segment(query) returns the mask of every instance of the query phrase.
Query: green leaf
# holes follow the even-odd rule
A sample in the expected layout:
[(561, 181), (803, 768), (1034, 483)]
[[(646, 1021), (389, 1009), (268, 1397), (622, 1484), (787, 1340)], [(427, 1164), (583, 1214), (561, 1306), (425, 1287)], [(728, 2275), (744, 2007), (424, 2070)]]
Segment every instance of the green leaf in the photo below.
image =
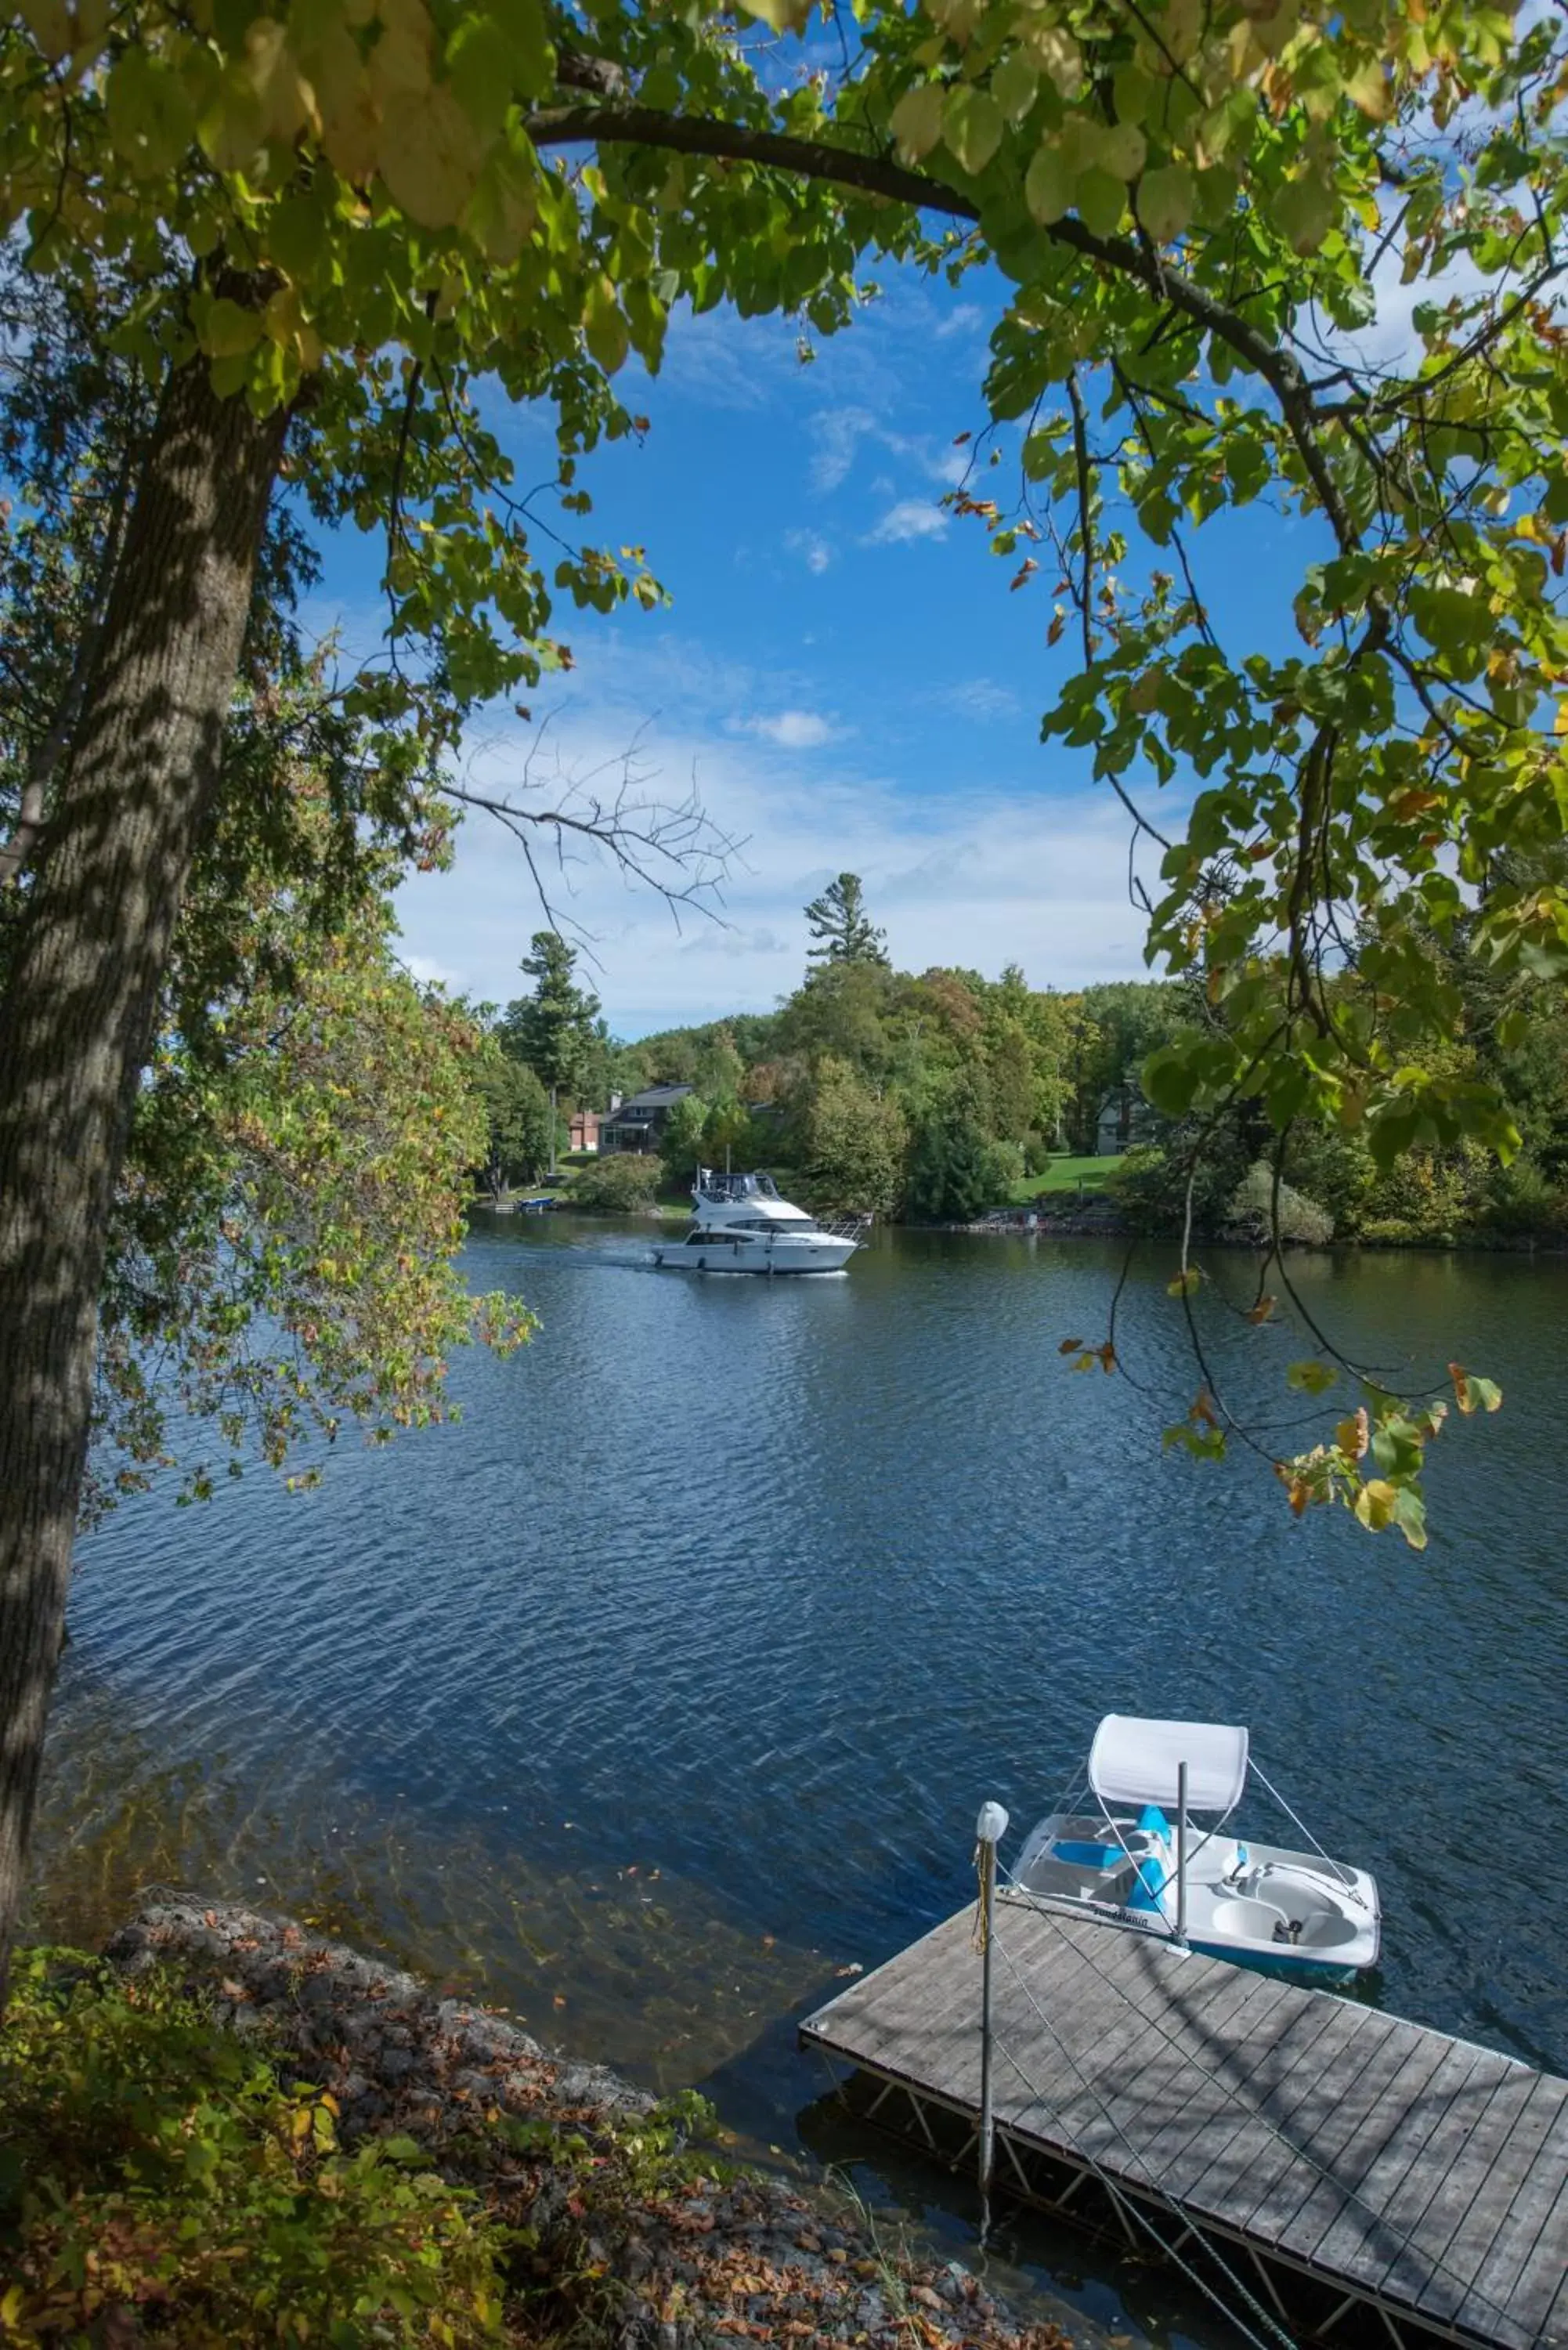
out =
[(1393, 1512), (1394, 1521), (1410, 1548), (1420, 1552), (1428, 1546), (1427, 1519), (1424, 1500), (1417, 1489), (1407, 1484), (1397, 1488)]
[(1050, 226), (1065, 215), (1073, 201), (1074, 180), (1058, 148), (1049, 146), (1039, 149), (1032, 159), (1025, 176), (1024, 190), (1025, 202), (1033, 217), (1043, 226)]
[(1159, 1048), (1145, 1061), (1140, 1073), (1142, 1087), (1150, 1104), (1164, 1116), (1174, 1118), (1181, 1118), (1190, 1109), (1199, 1087), (1199, 1074), (1178, 1045), (1167, 1045)]
[(1015, 49), (1005, 57), (993, 72), (991, 84), (992, 93), (1005, 120), (1015, 124), (1026, 116), (1034, 103), (1039, 85), (1038, 69), (1023, 51)]
[(1121, 224), (1126, 210), (1127, 190), (1122, 181), (1096, 164), (1077, 176), (1075, 192), (1075, 208), (1084, 224), (1095, 235), (1106, 238), (1114, 234)]
[(445, 61), (450, 86), (473, 129), (487, 139), (500, 130), (513, 99), (512, 49), (494, 17), (471, 16), (460, 21), (448, 44)]
[(1192, 216), (1196, 197), (1193, 177), (1187, 166), (1176, 162), (1144, 173), (1135, 192), (1135, 206), (1139, 221), (1157, 244), (1171, 244), (1183, 234)]
[(1125, 182), (1134, 181), (1142, 170), (1147, 156), (1147, 143), (1142, 131), (1136, 124), (1120, 122), (1107, 128), (1098, 141), (1096, 163), (1116, 179)]
[(159, 59), (140, 47), (130, 47), (121, 54), (109, 78), (105, 101), (109, 137), (115, 150), (138, 176), (151, 177), (172, 170), (188, 149), (194, 132), (194, 113), (182, 80)]
[(1308, 256), (1318, 250), (1337, 217), (1336, 193), (1327, 178), (1310, 172), (1287, 182), (1273, 194), (1271, 209), (1275, 223), (1298, 255)]
[(1005, 124), (1000, 105), (989, 91), (963, 85), (948, 92), (943, 108), (943, 140), (967, 175), (979, 176), (998, 151)]
[(1286, 1383), (1292, 1389), (1314, 1395), (1322, 1394), (1336, 1383), (1339, 1374), (1336, 1367), (1314, 1358), (1307, 1358), (1290, 1365), (1286, 1372)]
[(601, 276), (591, 286), (584, 315), (584, 331), (590, 353), (608, 373), (614, 373), (624, 363), (629, 346), (628, 325), (617, 301), (614, 287), (607, 276)]
[(262, 338), (263, 322), (260, 314), (225, 296), (216, 298), (197, 315), (196, 323), (199, 347), (214, 359), (233, 359), (248, 354)]

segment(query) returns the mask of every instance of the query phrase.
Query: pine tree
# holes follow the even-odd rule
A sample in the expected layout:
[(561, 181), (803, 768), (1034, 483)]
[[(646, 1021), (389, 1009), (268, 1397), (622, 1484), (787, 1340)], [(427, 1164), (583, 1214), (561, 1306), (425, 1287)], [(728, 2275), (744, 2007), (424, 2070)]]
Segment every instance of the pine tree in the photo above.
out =
[(549, 1173), (556, 1172), (556, 1107), (558, 1093), (580, 1087), (601, 1045), (595, 1024), (600, 1010), (598, 999), (575, 983), (576, 950), (555, 930), (534, 933), (531, 952), (519, 965), (524, 975), (535, 981), (534, 993), (509, 1003), (502, 1025), (504, 1049), (532, 1069), (549, 1093), (551, 1123)]
[(816, 962), (888, 964), (884, 931), (872, 925), (865, 910), (861, 879), (853, 873), (842, 873), (804, 910), (816, 944), (808, 950), (808, 959)]

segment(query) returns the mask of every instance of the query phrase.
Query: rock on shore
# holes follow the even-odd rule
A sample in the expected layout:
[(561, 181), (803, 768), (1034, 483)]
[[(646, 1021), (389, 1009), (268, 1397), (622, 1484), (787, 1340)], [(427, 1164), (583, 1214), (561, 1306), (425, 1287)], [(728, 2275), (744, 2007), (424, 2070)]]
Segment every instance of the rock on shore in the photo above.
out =
[(144, 1908), (107, 1944), (105, 1957), (130, 1974), (161, 1961), (183, 1970), (235, 2032), (265, 2033), (291, 2077), (333, 2094), (344, 2140), (400, 2134), (417, 2139), (435, 2168), (478, 2189), (496, 2210), (535, 2240), (534, 2292), (548, 2299), (554, 2277), (591, 2288), (595, 2335), (625, 2350), (719, 2350), (736, 2342), (846, 2344), (891, 2350), (1068, 2350), (1068, 2337), (1054, 2324), (1015, 2325), (962, 2266), (919, 2264), (889, 2254), (857, 2220), (772, 2179), (693, 2160), (650, 2169), (638, 2161), (639, 2124), (659, 2114), (655, 2100), (603, 2067), (550, 2054), (505, 2014), (441, 1995), (419, 1981), (283, 1919), (236, 1907), (173, 1899)]

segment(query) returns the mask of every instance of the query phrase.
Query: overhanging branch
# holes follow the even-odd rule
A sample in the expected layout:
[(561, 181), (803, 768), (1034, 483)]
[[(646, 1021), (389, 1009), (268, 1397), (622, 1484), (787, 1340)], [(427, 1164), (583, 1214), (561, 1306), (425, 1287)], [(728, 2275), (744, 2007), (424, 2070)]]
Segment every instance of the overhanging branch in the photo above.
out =
[[(546, 109), (527, 118), (524, 126), (536, 148), (579, 144), (641, 146), (758, 165), (978, 224), (982, 215), (972, 199), (941, 182), (889, 160), (755, 127), (631, 106)], [(1355, 547), (1358, 535), (1335, 483), (1316, 432), (1312, 390), (1294, 356), (1149, 249), (1122, 236), (1099, 236), (1068, 214), (1042, 232), (1053, 242), (1141, 286), (1221, 341), (1271, 386), (1306, 472), (1343, 551)]]

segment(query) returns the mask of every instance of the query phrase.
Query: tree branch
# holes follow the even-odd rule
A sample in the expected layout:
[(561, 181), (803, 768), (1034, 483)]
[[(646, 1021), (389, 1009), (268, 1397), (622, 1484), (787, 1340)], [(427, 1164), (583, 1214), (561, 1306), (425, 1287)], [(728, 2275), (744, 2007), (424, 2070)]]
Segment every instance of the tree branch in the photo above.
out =
[[(833, 145), (709, 118), (685, 117), (636, 106), (547, 109), (527, 117), (524, 126), (536, 149), (574, 143), (639, 145), (762, 165), (979, 224), (981, 213), (973, 200), (937, 180), (883, 158), (857, 154)], [(1305, 470), (1343, 551), (1357, 546), (1358, 536), (1315, 433), (1312, 390), (1295, 357), (1150, 251), (1124, 237), (1097, 235), (1069, 214), (1044, 231), (1052, 241), (1141, 285), (1227, 346), (1272, 389)]]

